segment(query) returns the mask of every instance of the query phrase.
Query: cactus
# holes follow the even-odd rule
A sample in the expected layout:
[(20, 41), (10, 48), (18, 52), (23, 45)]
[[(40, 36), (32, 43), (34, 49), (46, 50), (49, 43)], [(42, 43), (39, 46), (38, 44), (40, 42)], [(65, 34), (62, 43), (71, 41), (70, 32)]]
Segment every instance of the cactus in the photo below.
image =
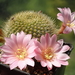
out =
[(6, 23), (5, 21), (5, 26), (3, 28), (5, 37), (9, 37), (10, 35), (10, 34), (14, 33), (15, 34), (18, 32), (23, 31), (27, 34), (32, 34), (32, 36), (36, 38), (36, 37), (39, 38), (40, 36), (45, 34), (46, 33), (50, 33), (50, 35), (56, 34), (57, 32), (57, 30), (54, 23), (54, 19), (53, 21), (51, 18), (44, 14), (40, 12), (28, 11), (23, 11), (25, 12), (20, 12), (10, 17), (10, 18)]

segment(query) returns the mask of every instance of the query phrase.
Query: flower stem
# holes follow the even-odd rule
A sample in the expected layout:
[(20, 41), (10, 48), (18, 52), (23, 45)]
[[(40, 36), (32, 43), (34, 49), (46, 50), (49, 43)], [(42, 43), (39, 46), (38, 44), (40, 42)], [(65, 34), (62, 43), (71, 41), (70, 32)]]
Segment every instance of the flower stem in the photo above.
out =
[(58, 34), (63, 34), (64, 28), (65, 30), (65, 25), (62, 25), (58, 31)]

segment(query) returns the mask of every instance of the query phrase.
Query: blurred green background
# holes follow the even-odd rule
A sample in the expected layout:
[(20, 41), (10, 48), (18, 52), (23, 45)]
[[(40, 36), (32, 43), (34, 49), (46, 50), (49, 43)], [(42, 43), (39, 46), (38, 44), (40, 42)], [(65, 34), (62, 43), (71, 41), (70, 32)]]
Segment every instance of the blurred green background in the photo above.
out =
[[(63, 7), (67, 7), (71, 8), (72, 11), (75, 11), (75, 0), (0, 0), (0, 26), (4, 24), (4, 22), (8, 20), (10, 16), (16, 13), (21, 11), (32, 10), (37, 11), (41, 11), (51, 17), (56, 21), (56, 25), (60, 25), (61, 22), (58, 20), (57, 19), (57, 14), (59, 11), (57, 9), (58, 7), (63, 8)], [(69, 64), (66, 68), (65, 75), (75, 75), (75, 57), (74, 59), (75, 53), (75, 49), (73, 49), (73, 50), (70, 56), (71, 56), (71, 59), (69, 60)], [(74, 47), (75, 45), (75, 36), (73, 32), (69, 34), (67, 34), (61, 35), (60, 38), (64, 38), (64, 41), (67, 42), (71, 43)]]

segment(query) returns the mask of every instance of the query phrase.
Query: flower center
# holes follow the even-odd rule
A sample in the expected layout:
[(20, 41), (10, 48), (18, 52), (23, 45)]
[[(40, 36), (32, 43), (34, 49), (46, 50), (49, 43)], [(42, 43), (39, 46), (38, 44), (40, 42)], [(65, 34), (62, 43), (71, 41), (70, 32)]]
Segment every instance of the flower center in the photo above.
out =
[(70, 21), (68, 21), (67, 24), (67, 26), (72, 27), (74, 26), (74, 23), (70, 23)]
[(17, 49), (17, 52), (15, 53), (17, 58), (20, 59), (22, 59), (23, 60), (27, 55), (26, 49), (22, 48), (21, 49)]
[(48, 48), (46, 49), (42, 52), (43, 58), (47, 60), (51, 60), (54, 56), (54, 53), (53, 53), (51, 48)]

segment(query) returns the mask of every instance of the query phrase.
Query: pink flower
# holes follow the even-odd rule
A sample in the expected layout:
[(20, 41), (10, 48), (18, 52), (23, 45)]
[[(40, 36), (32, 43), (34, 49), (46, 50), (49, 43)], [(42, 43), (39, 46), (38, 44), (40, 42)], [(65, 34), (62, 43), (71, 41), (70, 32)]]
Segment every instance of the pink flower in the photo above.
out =
[(17, 67), (20, 68), (21, 71), (24, 67), (25, 69), (27, 65), (34, 66), (34, 62), (32, 58), (35, 56), (35, 52), (34, 51), (36, 47), (34, 44), (34, 41), (37, 39), (31, 39), (31, 34), (26, 34), (28, 35), (24, 34), (23, 30), (22, 32), (18, 33), (16, 34), (18, 35), (11, 34), (11, 37), (9, 38), (5, 38), (5, 46), (4, 44), (1, 48), (2, 51), (3, 49), (3, 53), (1, 57), (1, 61), (5, 63), (5, 64), (9, 64), (10, 65), (10, 69), (13, 69)]
[(58, 8), (58, 10), (62, 13), (58, 13), (57, 15), (57, 19), (58, 19), (63, 22), (63, 26), (65, 27), (63, 31), (63, 33), (67, 33), (66, 34), (71, 32), (73, 30), (75, 34), (75, 12), (71, 13), (71, 12), (70, 8)]
[(65, 60), (68, 60), (70, 57), (65, 53), (63, 53), (69, 50), (71, 48), (67, 45), (64, 45), (63, 47), (63, 40), (62, 39), (57, 41), (55, 40), (57, 40), (57, 36), (54, 34), (51, 38), (49, 34), (44, 35), (46, 36), (41, 36), (40, 41), (39, 43), (39, 41), (35, 41), (35, 43), (38, 48), (35, 50), (36, 54), (35, 59), (41, 63), (42, 67), (46, 67), (47, 65), (48, 70), (51, 70), (53, 66), (52, 65), (56, 66), (57, 67), (61, 67), (61, 65), (68, 65), (68, 61)]

